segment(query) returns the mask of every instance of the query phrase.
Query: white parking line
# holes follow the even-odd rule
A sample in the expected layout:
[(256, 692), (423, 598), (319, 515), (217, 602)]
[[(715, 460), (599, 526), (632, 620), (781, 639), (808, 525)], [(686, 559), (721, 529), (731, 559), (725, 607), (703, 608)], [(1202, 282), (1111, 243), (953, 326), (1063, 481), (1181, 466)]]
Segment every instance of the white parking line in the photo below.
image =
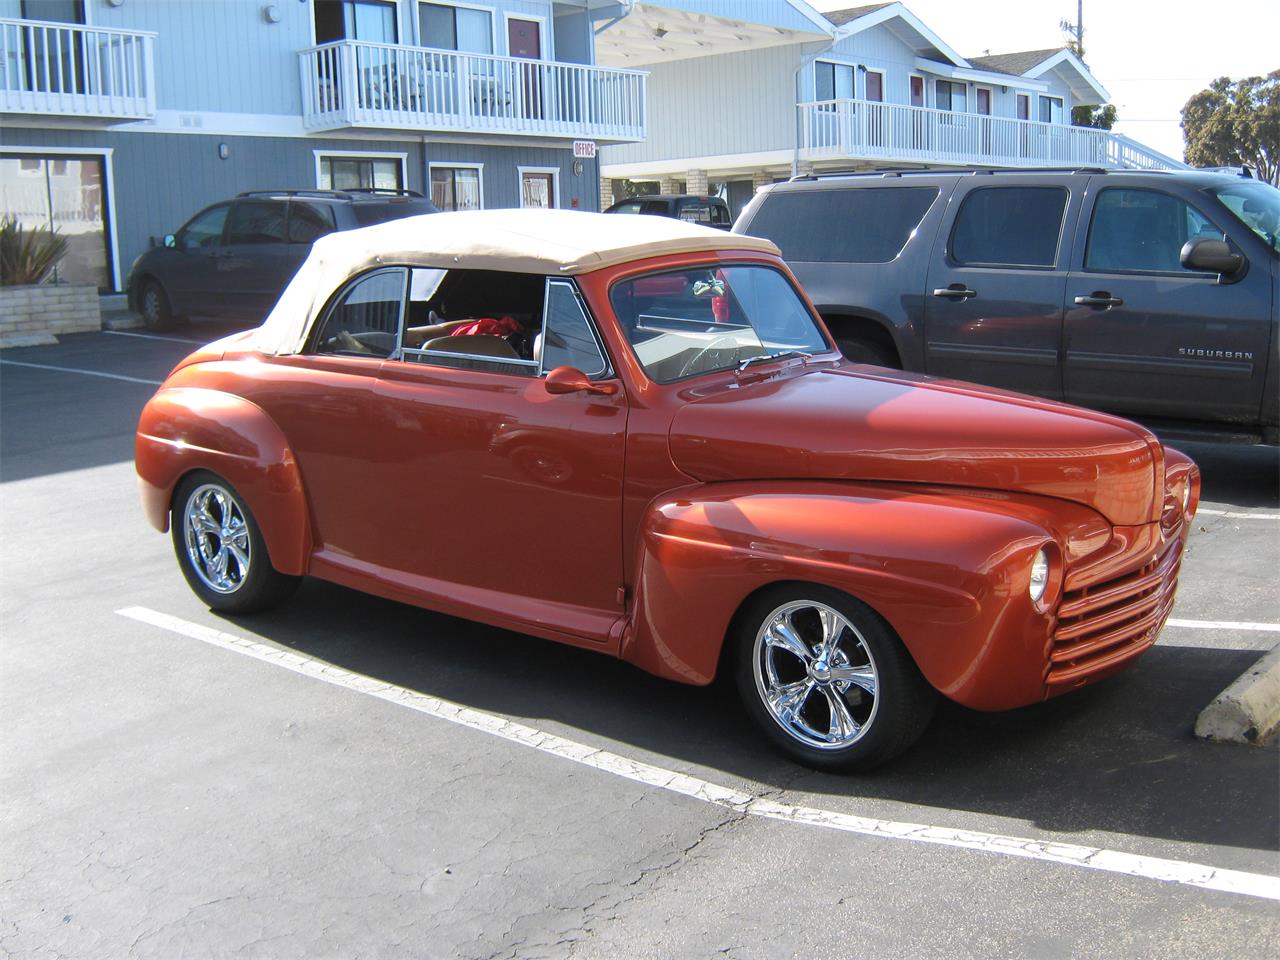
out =
[(1054, 863), (1280, 901), (1280, 877), (1222, 869), (1196, 863), (1150, 857), (1044, 839), (1021, 838), (922, 824), (863, 817), (811, 807), (781, 804), (688, 775), (637, 761), (488, 713), (371, 678), (328, 663), (136, 605), (116, 611), (120, 615), (313, 678), (643, 784), (753, 816), (893, 840), (933, 844)]
[(1280, 632), (1280, 624), (1270, 623), (1225, 621), (1215, 621), (1171, 618), (1166, 621), (1166, 626), (1200, 629), (1215, 629), (1245, 631)]
[(145, 334), (126, 331), (108, 330), (104, 330), (103, 333), (110, 335), (154, 340), (203, 346), (209, 341), (198, 340), (154, 334)]
[(99, 371), (4, 359), (0, 359), (0, 364), (91, 376), (136, 383), (152, 385), (159, 385), (162, 381), (138, 378)]
[(1276, 520), (1280, 520), (1280, 514), (1259, 513), (1240, 511), (1229, 511), (1207, 508), (1197, 508), (1196, 516), (1203, 515), (1218, 516), (1233, 519)]

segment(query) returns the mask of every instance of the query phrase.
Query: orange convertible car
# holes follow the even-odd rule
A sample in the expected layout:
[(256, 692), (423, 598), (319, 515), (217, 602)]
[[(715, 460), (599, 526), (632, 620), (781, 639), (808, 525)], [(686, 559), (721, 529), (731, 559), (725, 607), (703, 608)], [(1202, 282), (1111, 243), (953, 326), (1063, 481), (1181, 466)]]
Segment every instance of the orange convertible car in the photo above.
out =
[(321, 238), (263, 326), (201, 348), (178, 366), (143, 410), (135, 453), (146, 516), (159, 531), (170, 529), (178, 561), (193, 590), (214, 610), (244, 614), (282, 601), (302, 575), (621, 657), (654, 674), (696, 685), (730, 672), (761, 731), (797, 760), (823, 768), (864, 769), (905, 750), (929, 721), (937, 692), (974, 709), (1004, 710), (1058, 695), (1121, 670), (1152, 644), (1168, 613), (1200, 482), (1195, 464), (1135, 424), (1058, 403), (845, 362), (771, 243), (661, 218), (508, 210), (417, 217)]

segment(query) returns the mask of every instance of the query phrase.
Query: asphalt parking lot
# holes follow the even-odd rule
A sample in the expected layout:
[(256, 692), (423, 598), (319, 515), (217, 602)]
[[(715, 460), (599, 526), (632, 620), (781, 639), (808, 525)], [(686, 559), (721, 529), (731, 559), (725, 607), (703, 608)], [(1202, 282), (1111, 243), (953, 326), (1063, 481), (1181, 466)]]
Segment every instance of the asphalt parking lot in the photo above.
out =
[(1134, 669), (1078, 694), (1007, 714), (980, 714), (945, 705), (923, 740), (900, 761), (862, 778), (823, 775), (780, 760), (753, 734), (729, 689), (680, 687), (595, 655), (307, 581), (283, 609), (246, 619), (220, 619), (201, 606), (178, 573), (168, 541), (143, 522), (130, 458), (136, 414), (173, 363), (217, 330), (202, 325), (162, 336), (102, 332), (0, 354), (0, 805), (0, 954), (12, 957), (1077, 957), (1267, 957), (1280, 937), (1280, 749), (1197, 742), (1190, 734), (1198, 710), (1280, 638), (1280, 465), (1275, 448), (1185, 446), (1204, 471), (1204, 497), (1169, 627)]

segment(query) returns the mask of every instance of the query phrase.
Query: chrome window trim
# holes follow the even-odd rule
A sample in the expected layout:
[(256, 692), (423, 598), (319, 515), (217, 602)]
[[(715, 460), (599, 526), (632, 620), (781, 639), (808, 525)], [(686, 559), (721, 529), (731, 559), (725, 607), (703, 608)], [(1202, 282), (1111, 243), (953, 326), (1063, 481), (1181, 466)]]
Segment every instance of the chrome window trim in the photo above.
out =
[[(524, 367), (539, 368), (537, 361), (488, 355), (481, 355), (450, 351), (430, 350), (419, 348), (400, 347), (401, 360), (406, 356), (427, 357), (458, 358)], [(450, 367), (446, 363), (440, 366)]]
[[(411, 273), (411, 268), (403, 265), (382, 265), (350, 278), (330, 299), (313, 323), (302, 354), (314, 356), (341, 356), (353, 359), (366, 359), (381, 362), (397, 359), (402, 351), (404, 325)], [(317, 349), (319, 339), (332, 315), (353, 287), (376, 274), (394, 270), (403, 271), (403, 289), (399, 301), (399, 309), (395, 334), (395, 345), (389, 354), (382, 356), (365, 356), (322, 352)]]
[[(545, 354), (545, 336), (549, 312), (550, 298), (553, 286), (566, 287), (576, 300), (597, 348), (602, 365), (602, 369), (595, 373), (587, 373), (588, 379), (593, 380), (613, 379), (614, 373), (613, 368), (594, 319), (575, 282), (569, 279), (547, 277), (544, 289), (544, 295), (541, 333), (544, 337), (544, 347), (543, 354)], [(547, 374), (540, 356), (536, 364), (539, 378)]]

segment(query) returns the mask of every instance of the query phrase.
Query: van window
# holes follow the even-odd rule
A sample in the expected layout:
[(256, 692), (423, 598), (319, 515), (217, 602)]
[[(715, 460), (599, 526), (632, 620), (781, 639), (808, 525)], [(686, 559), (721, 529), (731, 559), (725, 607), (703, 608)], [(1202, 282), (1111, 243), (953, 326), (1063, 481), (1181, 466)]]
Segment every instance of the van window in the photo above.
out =
[(1013, 266), (1050, 268), (1055, 265), (1068, 193), (1062, 187), (995, 187), (974, 190), (966, 196), (957, 215), (950, 241), (950, 256), (959, 264), (991, 266)]
[(913, 186), (775, 192), (767, 197), (745, 232), (772, 240), (781, 250), (784, 259), (795, 262), (889, 262), (896, 258), (910, 239), (939, 192), (934, 186)]
[(1184, 201), (1165, 193), (1142, 189), (1109, 188), (1101, 192), (1096, 200), (1091, 222), (1084, 268), (1093, 271), (1148, 272), (1184, 272), (1180, 262), (1180, 250), (1188, 240), (1205, 238), (1221, 240), (1224, 236), (1206, 218)]

